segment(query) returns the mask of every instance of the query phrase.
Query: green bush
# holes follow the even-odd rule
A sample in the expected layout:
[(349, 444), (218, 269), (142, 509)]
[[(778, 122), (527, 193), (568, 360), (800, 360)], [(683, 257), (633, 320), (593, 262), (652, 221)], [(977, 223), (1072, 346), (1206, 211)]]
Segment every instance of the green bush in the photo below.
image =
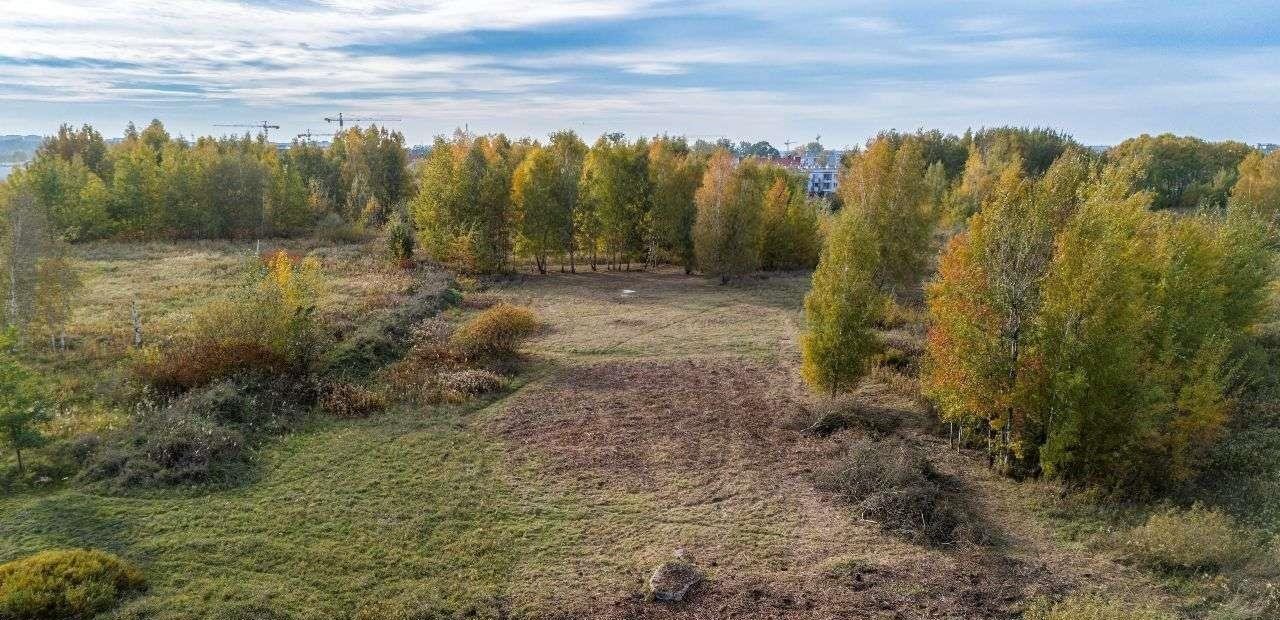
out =
[(15, 620), (58, 620), (93, 617), (114, 607), (122, 597), (145, 589), (145, 580), (139, 569), (115, 556), (96, 550), (72, 549), (46, 551), (0, 565), (0, 618)]
[(1165, 570), (1213, 570), (1243, 565), (1256, 554), (1257, 549), (1245, 539), (1229, 515), (1197, 504), (1184, 511), (1170, 509), (1151, 515), (1144, 524), (1132, 530), (1128, 536), (1128, 545), (1133, 555), (1146, 566)]
[(314, 236), (320, 240), (332, 243), (359, 243), (365, 241), (369, 236), (361, 225), (346, 222), (338, 214), (330, 212), (318, 221), (314, 230)]
[(1172, 616), (1143, 607), (1139, 607), (1105, 599), (1095, 595), (1080, 595), (1070, 597), (1057, 603), (1042, 599), (1032, 603), (1023, 615), (1023, 620), (1174, 620)]
[(230, 483), (238, 478), (246, 465), (245, 438), (239, 428), (262, 424), (258, 417), (263, 414), (256, 401), (240, 395), (233, 386), (218, 384), (188, 394), (169, 405), (142, 407), (133, 423), (98, 446), (88, 454), (82, 476), (85, 480), (100, 481), (117, 490), (144, 487)]
[(407, 265), (412, 262), (415, 248), (415, 237), (412, 228), (399, 213), (392, 215), (386, 226), (386, 240), (388, 256), (392, 262), (402, 265)]
[(460, 357), (467, 360), (503, 359), (513, 357), (517, 352), (520, 345), (537, 331), (539, 324), (534, 314), (530, 309), (505, 303), (500, 303), (477, 315), (454, 332), (449, 343)]

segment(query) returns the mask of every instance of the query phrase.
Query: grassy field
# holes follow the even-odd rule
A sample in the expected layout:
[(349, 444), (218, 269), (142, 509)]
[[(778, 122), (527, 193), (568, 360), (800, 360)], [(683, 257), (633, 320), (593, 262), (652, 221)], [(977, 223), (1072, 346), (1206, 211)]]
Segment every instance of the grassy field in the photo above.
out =
[[(901, 422), (894, 435), (927, 452), (941, 470), (957, 479), (995, 543), (927, 548), (886, 532), (815, 488), (812, 475), (838, 452), (848, 433), (818, 439), (800, 431), (812, 418), (812, 400), (796, 378), (796, 341), (807, 274), (780, 275), (721, 286), (707, 280), (664, 271), (555, 274), (512, 280), (471, 296), (476, 302), (503, 299), (532, 306), (547, 324), (511, 393), (462, 406), (390, 409), (364, 421), (317, 420), (255, 453), (255, 478), (240, 487), (213, 492), (181, 489), (135, 497), (104, 496), (67, 488), (0, 498), (0, 562), (52, 547), (91, 546), (113, 551), (143, 566), (152, 587), (119, 611), (123, 618), (347, 618), (373, 603), (391, 601), (484, 617), (1015, 618), (1029, 600), (1083, 588), (1160, 606), (1171, 603), (1148, 577), (1099, 551), (1061, 541), (1037, 513), (1054, 489), (1014, 483), (987, 472), (973, 456), (951, 452), (935, 433), (908, 377), (880, 371), (858, 394)], [(193, 244), (189, 246), (85, 247), (87, 301), (72, 331), (90, 363), (78, 371), (46, 365), (83, 387), (118, 373), (122, 318), (135, 294), (149, 314), (148, 333), (160, 334), (201, 301), (230, 286), (247, 247)], [(395, 304), (411, 282), (353, 247), (314, 248), (336, 280), (323, 309), (338, 329), (358, 323), (363, 312)], [(669, 607), (643, 601), (644, 582), (655, 565), (683, 547), (710, 577), (689, 603)], [(472, 310), (450, 310), (451, 321)]]

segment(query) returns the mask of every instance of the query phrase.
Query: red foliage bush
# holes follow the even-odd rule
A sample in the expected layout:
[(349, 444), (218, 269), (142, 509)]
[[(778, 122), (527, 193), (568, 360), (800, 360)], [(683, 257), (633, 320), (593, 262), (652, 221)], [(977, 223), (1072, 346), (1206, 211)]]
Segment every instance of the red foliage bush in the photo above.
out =
[(171, 348), (146, 350), (134, 361), (134, 371), (137, 377), (160, 392), (174, 394), (196, 387), (205, 385), (239, 372), (249, 371), (274, 374), (286, 371), (289, 367), (286, 359), (262, 344), (251, 341), (218, 342), (193, 340)]

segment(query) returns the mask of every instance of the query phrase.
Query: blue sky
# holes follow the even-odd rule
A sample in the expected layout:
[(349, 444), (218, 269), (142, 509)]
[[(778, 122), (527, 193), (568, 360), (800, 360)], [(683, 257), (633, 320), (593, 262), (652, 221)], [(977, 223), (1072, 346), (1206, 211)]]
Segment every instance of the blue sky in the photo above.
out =
[(398, 116), (398, 126), (413, 144), (465, 124), (475, 131), (540, 136), (567, 126), (590, 138), (604, 131), (804, 142), (819, 134), (828, 146), (856, 145), (883, 128), (935, 127), (950, 131), (995, 124), (1047, 125), (1063, 129), (1089, 144), (1108, 144), (1142, 132), (1188, 133), (1215, 139), (1280, 142), (1280, 3), (1272, 1), (1139, 3), (1090, 0), (1055, 2), (789, 2), (694, 0), (435, 0), (280, 0), (180, 2), (156, 0), (0, 0), (0, 133), (49, 133), (61, 122), (89, 122), (117, 136), (126, 122), (161, 118), (175, 134), (226, 133), (214, 123), (271, 121), (282, 126), (279, 136), (328, 131), (322, 118), (338, 113)]

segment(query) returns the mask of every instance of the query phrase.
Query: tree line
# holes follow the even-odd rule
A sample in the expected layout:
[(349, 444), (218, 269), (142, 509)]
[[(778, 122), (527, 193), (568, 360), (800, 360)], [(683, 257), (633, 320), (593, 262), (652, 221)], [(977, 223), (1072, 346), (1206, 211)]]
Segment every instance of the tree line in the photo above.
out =
[[(832, 223), (806, 303), (808, 327), (803, 343), (805, 377), (815, 386), (833, 393), (853, 386), (883, 349), (875, 330), (894, 301), (923, 284), (929, 325), (921, 380), (925, 392), (958, 441), (985, 446), (992, 465), (1013, 475), (1043, 475), (1141, 494), (1191, 477), (1198, 457), (1223, 432), (1258, 323), (1264, 320), (1272, 300), (1276, 213), (1280, 212), (1280, 155), (1172, 136), (1140, 137), (1100, 155), (1064, 139), (1038, 156), (1018, 139), (1000, 138), (985, 150), (971, 140), (962, 167), (948, 175), (944, 158), (928, 163), (921, 153), (938, 153), (938, 134), (884, 134), (848, 160), (841, 185), (844, 208)], [(1198, 152), (1194, 173), (1164, 174), (1161, 149)], [(921, 283), (937, 239), (944, 239), (933, 278)]]
[(64, 239), (72, 242), (110, 237), (131, 239), (238, 238), (290, 236), (308, 233), (325, 217), (338, 217), (345, 221), (381, 224), (390, 210), (405, 202), (412, 188), (403, 136), (380, 127), (352, 128), (338, 134), (327, 148), (297, 140), (285, 151), (261, 137), (201, 137), (193, 142), (172, 136), (157, 119), (140, 131), (130, 123), (122, 140), (110, 145), (91, 125), (75, 129), (66, 124), (44, 141), (29, 164), (15, 171), (5, 184), (10, 195), (29, 196), (45, 220)]
[(619, 134), (601, 136), (590, 148), (571, 130), (553, 133), (545, 143), (527, 139), (514, 142), (502, 135), (476, 136), (459, 132), (448, 139), (439, 137), (418, 170), (418, 193), (408, 206), (425, 249), (433, 258), (469, 272), (490, 273), (509, 269), (517, 258), (525, 258), (543, 274), (552, 260), (560, 260), (562, 268), (627, 269), (632, 264), (670, 263), (725, 279), (760, 269), (794, 269), (812, 267), (816, 260), (821, 206), (807, 197), (804, 177), (757, 159), (740, 160), (722, 148), (706, 156), (691, 149), (683, 139), (664, 137), (630, 140)]

